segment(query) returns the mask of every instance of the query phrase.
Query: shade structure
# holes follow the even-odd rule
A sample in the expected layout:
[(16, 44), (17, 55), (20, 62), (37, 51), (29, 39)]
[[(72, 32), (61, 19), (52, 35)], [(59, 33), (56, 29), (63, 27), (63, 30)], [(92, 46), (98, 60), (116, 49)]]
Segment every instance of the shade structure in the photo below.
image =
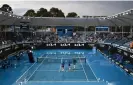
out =
[(30, 22), (28, 23), (32, 26), (81, 26), (85, 27), (92, 26), (131, 26), (133, 25), (132, 21), (133, 23), (133, 11), (132, 9), (130, 10), (126, 10), (128, 11), (122, 12), (111, 16), (103, 17), (105, 18), (99, 17), (83, 18), (72, 18), (56, 17), (29, 17), (19, 16), (3, 12), (0, 12), (0, 25), (20, 25), (20, 22)]

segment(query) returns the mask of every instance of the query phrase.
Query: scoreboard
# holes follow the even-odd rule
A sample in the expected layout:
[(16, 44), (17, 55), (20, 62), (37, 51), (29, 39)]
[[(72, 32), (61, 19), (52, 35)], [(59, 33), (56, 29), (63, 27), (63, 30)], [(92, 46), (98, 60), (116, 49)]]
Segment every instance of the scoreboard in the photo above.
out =
[(105, 26), (98, 26), (95, 28), (97, 32), (109, 32), (109, 27)]
[(20, 22), (20, 29), (29, 29), (29, 22)]

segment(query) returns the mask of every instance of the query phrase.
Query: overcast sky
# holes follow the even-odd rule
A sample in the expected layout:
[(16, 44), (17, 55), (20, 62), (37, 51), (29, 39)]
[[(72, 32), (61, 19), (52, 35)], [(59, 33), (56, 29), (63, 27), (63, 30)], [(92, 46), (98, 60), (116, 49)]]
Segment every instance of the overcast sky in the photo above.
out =
[(0, 0), (0, 6), (1, 8), (2, 4), (9, 4), (13, 9), (14, 14), (21, 15), (22, 15), (29, 9), (34, 9), (36, 11), (40, 8), (42, 7), (48, 9), (48, 10), (52, 7), (56, 7), (62, 10), (65, 14), (65, 15), (69, 12), (75, 12), (80, 16), (86, 15), (91, 16), (98, 16), (111, 15), (125, 11), (133, 8), (133, 1), (18, 1), (20, 0), (16, 1), (4, 1), (4, 0), (2, 1)]

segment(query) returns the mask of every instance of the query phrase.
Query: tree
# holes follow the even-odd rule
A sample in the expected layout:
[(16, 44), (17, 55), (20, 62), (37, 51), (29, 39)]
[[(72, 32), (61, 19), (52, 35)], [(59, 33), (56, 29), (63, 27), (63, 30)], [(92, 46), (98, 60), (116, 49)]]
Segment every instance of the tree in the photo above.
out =
[(69, 12), (71, 13), (68, 13), (66, 17), (78, 17), (77, 13), (73, 12)]
[(3, 5), (0, 9), (2, 11), (10, 13), (13, 13), (13, 11), (11, 7), (7, 4), (3, 4)]
[(51, 17), (65, 17), (64, 12), (63, 14), (62, 10), (60, 10), (57, 8), (52, 7), (49, 12), (50, 12)]
[(36, 15), (35, 11), (32, 9), (28, 10), (24, 15), (25, 16), (35, 17)]
[(61, 11), (63, 10), (59, 10), (57, 16), (58, 17), (65, 17), (64, 13)]
[(37, 11), (36, 16), (37, 17), (50, 17), (50, 15), (48, 11), (46, 10), (48, 9), (41, 8)]

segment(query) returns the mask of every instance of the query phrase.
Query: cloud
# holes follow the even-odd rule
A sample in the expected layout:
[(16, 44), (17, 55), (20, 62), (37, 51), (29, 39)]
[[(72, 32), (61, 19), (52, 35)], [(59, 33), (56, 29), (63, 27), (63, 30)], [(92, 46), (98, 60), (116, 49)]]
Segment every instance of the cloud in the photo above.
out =
[(22, 15), (29, 9), (34, 9), (36, 11), (40, 8), (42, 7), (48, 9), (49, 11), (51, 7), (56, 7), (62, 10), (65, 14), (65, 15), (69, 12), (75, 12), (81, 16), (85, 15), (94, 16), (110, 15), (125, 11), (129, 9), (133, 8), (133, 1), (116, 1), (118, 2), (114, 1), (22, 1), (18, 0), (20, 1), (0, 1), (1, 4), (0, 5), (1, 6), (6, 3), (10, 5), (13, 9), (14, 13), (18, 15)]
[(22, 15), (20, 16), (24, 15), (24, 12), (25, 14), (28, 9), (26, 8), (15, 8), (13, 12), (13, 13), (17, 15)]

